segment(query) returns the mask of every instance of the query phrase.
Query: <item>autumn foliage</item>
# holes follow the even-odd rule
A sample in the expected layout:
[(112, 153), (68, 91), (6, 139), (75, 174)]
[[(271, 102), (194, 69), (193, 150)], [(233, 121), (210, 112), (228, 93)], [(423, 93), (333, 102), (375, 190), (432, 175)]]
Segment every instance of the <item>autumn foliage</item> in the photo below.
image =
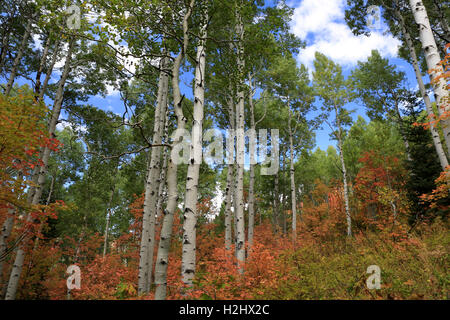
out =
[[(449, 288), (446, 270), (449, 240), (446, 220), (420, 221), (411, 233), (406, 217), (410, 209), (404, 190), (405, 171), (399, 158), (384, 155), (375, 150), (368, 150), (359, 160), (361, 166), (351, 188), (352, 217), (354, 225), (354, 238), (347, 238), (342, 182), (333, 180), (329, 184), (317, 179), (310, 195), (299, 201), (296, 239), (273, 228), (271, 219), (265, 218), (256, 225), (253, 246), (247, 248), (246, 262), (241, 266), (236, 259), (233, 248), (226, 250), (224, 244), (224, 233), (218, 221), (209, 217), (212, 205), (211, 198), (205, 198), (197, 204), (200, 217), (197, 232), (197, 268), (193, 288), (186, 288), (181, 281), (182, 214), (179, 210), (175, 212), (167, 279), (167, 299), (372, 299), (443, 298)], [(132, 218), (129, 229), (119, 237), (111, 240), (107, 254), (103, 256), (103, 235), (83, 230), (78, 237), (47, 239), (44, 235), (49, 219), (58, 219), (58, 214), (69, 207), (59, 200), (47, 206), (39, 205), (28, 209), (33, 218), (31, 223), (17, 223), (10, 238), (10, 244), (26, 233), (25, 246), (27, 253), (17, 299), (154, 299), (154, 291), (144, 296), (137, 296), (137, 285), (140, 241), (144, 198), (143, 194), (135, 197), (128, 209)], [(46, 111), (43, 106), (34, 104), (22, 96), (6, 99), (0, 95), (0, 102), (6, 111), (0, 118), (0, 173), (0, 218), (2, 224), (13, 207), (26, 207), (26, 189), (29, 183), (22, 177), (39, 165), (37, 155), (42, 147), (48, 146), (57, 152), (59, 141), (46, 138), (44, 126), (40, 120), (45, 118)], [(436, 181), (436, 189), (429, 194), (422, 195), (421, 199), (431, 210), (448, 212), (449, 185), (447, 168)], [(374, 293), (365, 287), (366, 267), (373, 264), (380, 265), (384, 273), (382, 289)], [(81, 268), (81, 289), (68, 292), (66, 284), (66, 270), (71, 263)], [(156, 243), (159, 243), (162, 214), (157, 219)], [(7, 265), (2, 276), (4, 280), (13, 261), (9, 258), (5, 260)]]

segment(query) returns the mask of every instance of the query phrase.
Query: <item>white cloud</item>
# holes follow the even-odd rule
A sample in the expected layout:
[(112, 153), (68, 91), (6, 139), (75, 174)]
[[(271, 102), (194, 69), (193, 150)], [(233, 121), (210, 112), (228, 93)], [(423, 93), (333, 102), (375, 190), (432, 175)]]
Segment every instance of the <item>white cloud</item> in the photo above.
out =
[[(64, 120), (60, 120), (56, 126), (56, 128), (58, 131), (62, 131), (66, 128), (70, 128), (72, 130), (74, 129), (72, 126), (72, 124)], [(75, 130), (79, 131), (84, 133), (87, 132), (87, 127), (83, 125), (77, 125), (75, 126)]]
[(38, 34), (34, 34), (32, 35), (33, 41), (33, 46), (35, 50), (43, 50), (43, 45), (42, 41), (39, 36)]
[(298, 61), (306, 65), (311, 70), (313, 65), (314, 57), (316, 51), (323, 53), (344, 67), (350, 67), (355, 65), (358, 60), (364, 60), (370, 55), (372, 50), (377, 49), (384, 57), (392, 57), (396, 56), (400, 41), (396, 39), (390, 34), (383, 34), (383, 30), (373, 31), (369, 37), (363, 35), (359, 36), (353, 35), (350, 29), (346, 24), (344, 20), (345, 4), (346, 0), (303, 0), (300, 4), (294, 5), (295, 9), (291, 27), (291, 31), (296, 35), (307, 42), (307, 47), (299, 52)]

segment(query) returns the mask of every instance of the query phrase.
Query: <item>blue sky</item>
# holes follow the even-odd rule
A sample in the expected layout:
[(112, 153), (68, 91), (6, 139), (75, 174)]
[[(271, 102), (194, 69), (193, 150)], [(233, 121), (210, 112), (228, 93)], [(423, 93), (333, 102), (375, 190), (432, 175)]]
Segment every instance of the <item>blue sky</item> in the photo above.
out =
[[(315, 51), (321, 52), (342, 66), (344, 75), (348, 76), (358, 61), (365, 61), (373, 49), (377, 49), (383, 57), (388, 58), (391, 64), (395, 65), (402, 71), (406, 73), (408, 86), (414, 89), (417, 85), (412, 66), (396, 56), (400, 42), (389, 33), (383, 20), (377, 29), (373, 29), (370, 37), (353, 35), (343, 19), (347, 0), (302, 0), (300, 1), (288, 1), (289, 6), (295, 8), (290, 30), (300, 38), (306, 40), (306, 48), (300, 52), (297, 58), (298, 64), (303, 63), (312, 71)], [(327, 126), (315, 133), (317, 146), (324, 150), (331, 144), (335, 146), (335, 142), (330, 140), (329, 136), (330, 130)], [(364, 107), (357, 103), (353, 103), (346, 106), (350, 109), (357, 109), (352, 118), (356, 119), (360, 115), (367, 119)], [(424, 77), (425, 84), (429, 80)]]

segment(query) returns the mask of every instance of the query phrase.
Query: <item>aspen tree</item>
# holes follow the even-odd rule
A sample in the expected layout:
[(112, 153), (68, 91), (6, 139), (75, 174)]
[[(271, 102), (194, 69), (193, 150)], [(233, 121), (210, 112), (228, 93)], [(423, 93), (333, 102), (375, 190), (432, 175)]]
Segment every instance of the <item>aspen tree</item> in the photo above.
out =
[[(439, 64), (441, 60), (440, 56), (429, 21), (426, 9), (422, 2), (418, 0), (409, 0), (409, 4), (419, 29), (420, 40), (429, 72), (431, 82), (433, 87), (439, 115), (450, 112), (450, 106), (448, 102), (449, 94), (446, 81), (442, 76), (444, 71), (441, 65)], [(450, 118), (442, 119), (442, 128), (444, 133), (444, 137), (448, 151), (450, 152)]]
[[(163, 220), (159, 245), (157, 255), (155, 270), (155, 281), (156, 287), (155, 296), (155, 300), (165, 300), (167, 289), (167, 275), (168, 259), (171, 241), (173, 220), (178, 201), (177, 186), (177, 170), (178, 166), (173, 151), (168, 159), (167, 178), (168, 200)], [(188, 48), (189, 40), (189, 20), (191, 16), (195, 0), (191, 0), (183, 17), (183, 44), (180, 52), (174, 60), (172, 68), (172, 80), (173, 98), (175, 113), (177, 121), (177, 127), (173, 139), (172, 152), (181, 141), (187, 119), (183, 116), (182, 103), (183, 98), (180, 91), (179, 80), (180, 67), (184, 59)]]
[(197, 206), (198, 189), (199, 171), (202, 160), (202, 136), (204, 105), (205, 83), (206, 51), (206, 44), (208, 21), (208, 1), (203, 0), (201, 4), (202, 23), (200, 29), (200, 37), (197, 49), (196, 63), (194, 85), (194, 102), (193, 119), (191, 139), (189, 160), (187, 172), (183, 230), (182, 266), (181, 271), (183, 283), (189, 286), (192, 286), (195, 274), (196, 244)]

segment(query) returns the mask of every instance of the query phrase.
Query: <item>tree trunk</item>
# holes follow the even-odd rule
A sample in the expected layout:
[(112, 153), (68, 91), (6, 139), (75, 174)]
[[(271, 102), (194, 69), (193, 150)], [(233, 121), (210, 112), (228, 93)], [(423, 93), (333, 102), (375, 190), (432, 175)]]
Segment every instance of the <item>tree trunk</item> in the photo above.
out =
[(293, 135), (294, 133), (292, 129), (292, 112), (288, 103), (289, 113), (289, 117), (288, 126), (289, 132), (290, 154), (290, 178), (291, 196), (292, 230), (292, 237), (294, 244), (297, 237), (297, 230), (296, 228), (297, 224), (296, 217), (297, 219), (296, 206), (297, 208), (296, 201), (296, 192), (295, 179), (294, 158), (294, 154)]
[[(52, 115), (51, 119), (49, 123), (49, 133), (48, 131), (49, 138), (54, 138), (55, 134), (56, 126), (58, 122), (60, 114), (63, 101), (64, 90), (65, 84), (69, 74), (72, 56), (73, 48), (75, 43), (75, 39), (70, 39), (69, 45), (66, 59), (64, 67), (63, 72), (59, 81), (54, 103), (52, 111)], [(47, 166), (51, 150), (47, 147), (45, 147), (42, 153), (42, 157), (41, 159), (44, 165), (40, 167), (40, 170), (38, 176), (38, 180), (33, 197), (32, 204), (38, 204), (40, 200), (42, 194), (43, 188), (45, 182), (47, 170)]]
[[(420, 39), (424, 53), (428, 69), (432, 73), (429, 73), (431, 82), (434, 89), (435, 98), (439, 114), (442, 115), (446, 112), (450, 112), (450, 107), (446, 100), (449, 94), (445, 80), (442, 76), (444, 72), (442, 66), (439, 64), (441, 60), (429, 21), (425, 7), (421, 1), (417, 0), (409, 0), (410, 6), (419, 29)], [(450, 152), (450, 118), (446, 119), (441, 121), (444, 134), (444, 138), (447, 146), (447, 151)]]
[(228, 103), (228, 111), (230, 126), (230, 130), (227, 142), (227, 149), (228, 157), (227, 161), (228, 165), (227, 176), (227, 181), (225, 201), (225, 245), (228, 250), (231, 249), (231, 244), (234, 242), (232, 236), (232, 227), (233, 213), (231, 210), (234, 194), (235, 194), (234, 189), (235, 183), (233, 178), (234, 176), (234, 139), (235, 119), (233, 91), (230, 84), (230, 93)]
[(275, 225), (274, 226), (277, 233), (280, 231), (280, 200), (279, 181), (279, 171), (275, 174), (274, 181), (274, 206), (273, 210), (274, 220)]
[[(55, 180), (54, 176), (51, 176), (51, 181), (49, 193), (47, 197), (46, 204), (47, 207), (50, 203), (54, 188), (54, 184)], [(34, 251), (38, 248), (39, 244), (39, 237), (36, 237), (32, 253), (33, 256)], [(38, 233), (41, 233), (43, 228), (43, 224), (41, 221), (39, 225), (39, 229)], [(30, 259), (30, 264), (32, 260), (33, 259)]]
[(103, 259), (106, 255), (108, 246), (108, 237), (110, 220), (111, 212), (111, 207), (113, 198), (115, 191), (115, 184), (113, 184), (110, 196), (108, 201), (106, 215), (106, 224), (104, 234), (104, 238), (103, 255)]
[[(164, 193), (166, 189), (166, 174), (167, 170), (169, 153), (167, 150), (164, 149), (162, 150), (163, 154), (163, 162), (162, 169), (161, 171), (159, 181), (160, 179), (159, 187), (156, 213), (158, 215), (163, 213), (163, 207), (164, 197), (165, 199)], [(166, 108), (166, 112), (164, 116), (164, 143), (168, 144), (168, 137), (169, 115), (169, 108)]]
[(8, 52), (9, 44), (10, 33), (9, 30), (5, 30), (6, 34), (3, 36), (2, 41), (2, 47), (0, 53), (0, 75), (2, 74), (4, 65), (5, 65), (7, 52)]
[[(409, 50), (412, 61), (412, 65), (414, 69), (415, 75), (419, 88), (419, 89), (424, 101), (428, 115), (432, 115), (434, 114), (431, 102), (426, 90), (422, 77), (417, 56), (414, 47), (411, 37), (408, 31), (407, 31), (403, 16), (401, 14), (398, 10), (395, 10), (395, 14), (399, 21), (405, 41)], [(448, 160), (442, 145), (438, 130), (435, 125), (431, 124), (430, 129), (434, 146), (438, 155), (441, 167), (444, 171), (447, 165), (448, 167)]]
[(237, 123), (237, 127), (236, 134), (237, 138), (236, 142), (237, 150), (237, 170), (236, 181), (237, 187), (235, 191), (236, 195), (235, 212), (237, 225), (236, 236), (236, 255), (239, 265), (239, 272), (244, 273), (245, 254), (246, 250), (245, 245), (245, 230), (244, 207), (244, 199), (243, 195), (244, 187), (244, 169), (245, 141), (244, 134), (245, 130), (244, 105), (244, 70), (245, 66), (244, 55), (244, 27), (241, 13), (243, 8), (243, 4), (240, 0), (236, 13), (237, 22), (236, 27), (236, 35), (238, 36), (237, 51), (238, 85), (237, 97), (238, 99), (236, 107)]
[(10, 75), (8, 82), (6, 86), (5, 93), (6, 96), (9, 96), (11, 90), (16, 77), (18, 68), (20, 64), (27, 42), (31, 32), (32, 22), (30, 18), (27, 23), (20, 47), (19, 48), (15, 59), (11, 70)]
[(2, 278), (3, 272), (3, 266), (6, 259), (8, 247), (8, 243), (7, 242), (13, 228), (14, 224), (14, 216), (15, 210), (13, 209), (8, 209), (8, 215), (6, 219), (3, 224), (0, 237), (0, 278)]
[(335, 106), (336, 124), (337, 122), (338, 131), (338, 135), (339, 152), (342, 168), (343, 180), (344, 194), (345, 208), (347, 224), (347, 236), (352, 236), (351, 218), (349, 204), (348, 190), (347, 179), (347, 173), (344, 158), (343, 152), (342, 129), (340, 123), (337, 106), (336, 108)]
[[(164, 300), (166, 296), (167, 286), (167, 275), (168, 259), (171, 242), (173, 219), (175, 211), (177, 208), (178, 199), (177, 188), (177, 162), (174, 161), (174, 157), (171, 153), (167, 173), (168, 201), (163, 221), (155, 268), (155, 281), (156, 287), (155, 296), (155, 300)], [(172, 80), (174, 107), (177, 120), (177, 129), (174, 136), (173, 149), (181, 142), (183, 133), (187, 119), (184, 117), (182, 107), (182, 98), (179, 86), (179, 75), (180, 67), (184, 59), (188, 47), (189, 39), (189, 29), (188, 22), (193, 10), (194, 0), (191, 1), (183, 19), (183, 47), (174, 62), (172, 72)]]
[(208, 20), (208, 16), (207, 5), (203, 8), (203, 23), (200, 29), (200, 39), (197, 47), (197, 51), (194, 87), (194, 95), (193, 118), (189, 162), (187, 172), (183, 230), (182, 267), (181, 273), (183, 283), (188, 286), (192, 286), (195, 274), (196, 258), (196, 235), (197, 213), (198, 182), (199, 178), (199, 171), (202, 160), (202, 130), (204, 107), (205, 79), (206, 53), (206, 43)]
[[(63, 96), (65, 83), (69, 74), (73, 48), (75, 42), (73, 38), (70, 41), (63, 72), (60, 81), (59, 81), (53, 108), (52, 113), (52, 117), (49, 124), (49, 137), (53, 138), (56, 127), (59, 117), (63, 100)], [(25, 255), (24, 249), (21, 245), (17, 252), (11, 273), (6, 294), (5, 300), (14, 300), (15, 298), (21, 273)], [(45, 182), (48, 162), (51, 149), (46, 146), (43, 151), (42, 159), (43, 166), (40, 167), (37, 183), (31, 204), (35, 205), (39, 204)], [(30, 222), (32, 218), (28, 213), (26, 221)]]
[[(143, 211), (143, 216), (142, 235), (140, 247), (139, 273), (138, 278), (138, 293), (141, 294), (149, 293), (152, 281), (155, 234), (156, 211), (158, 192), (158, 180), (160, 176), (160, 169), (161, 147), (157, 146), (152, 148), (148, 170)], [(159, 146), (161, 143), (164, 123), (161, 115), (165, 113), (167, 107), (168, 87), (168, 75), (166, 71), (167, 63), (167, 58), (163, 58), (160, 65), (161, 69), (158, 87), (157, 105), (156, 108), (152, 143)]]
[(35, 94), (36, 100), (38, 100), (40, 89), (41, 91), (41, 76), (45, 66), (49, 49), (51, 41), (51, 34), (49, 34), (41, 57), (39, 68), (36, 74), (36, 81), (34, 90)]
[(254, 143), (256, 128), (254, 112), (253, 97), (254, 93), (253, 82), (251, 72), (249, 75), (249, 87), (250, 93), (249, 97), (250, 117), (250, 125), (252, 134), (250, 137), (249, 147), (250, 159), (249, 187), (248, 202), (248, 245), (249, 249), (253, 246), (254, 226), (254, 220), (255, 208), (254, 210), (255, 202), (254, 190), (255, 176), (255, 169), (254, 167), (256, 162), (255, 159), (255, 143)]
[(400, 134), (402, 138), (404, 144), (407, 157), (407, 158), (410, 162), (412, 159), (410, 153), (409, 143), (407, 137), (405, 133), (404, 126), (404, 122), (401, 115), (399, 107), (399, 102), (394, 92), (395, 102), (395, 110), (397, 118), (397, 121), (399, 125), (400, 130)]
[(57, 61), (60, 43), (60, 39), (58, 39), (55, 44), (54, 46), (54, 50), (51, 62), (46, 74), (42, 87), (43, 88), (39, 90), (39, 94), (38, 101), (42, 101), (47, 89), (48, 83), (51, 78), (51, 75), (53, 71), (55, 65)]

